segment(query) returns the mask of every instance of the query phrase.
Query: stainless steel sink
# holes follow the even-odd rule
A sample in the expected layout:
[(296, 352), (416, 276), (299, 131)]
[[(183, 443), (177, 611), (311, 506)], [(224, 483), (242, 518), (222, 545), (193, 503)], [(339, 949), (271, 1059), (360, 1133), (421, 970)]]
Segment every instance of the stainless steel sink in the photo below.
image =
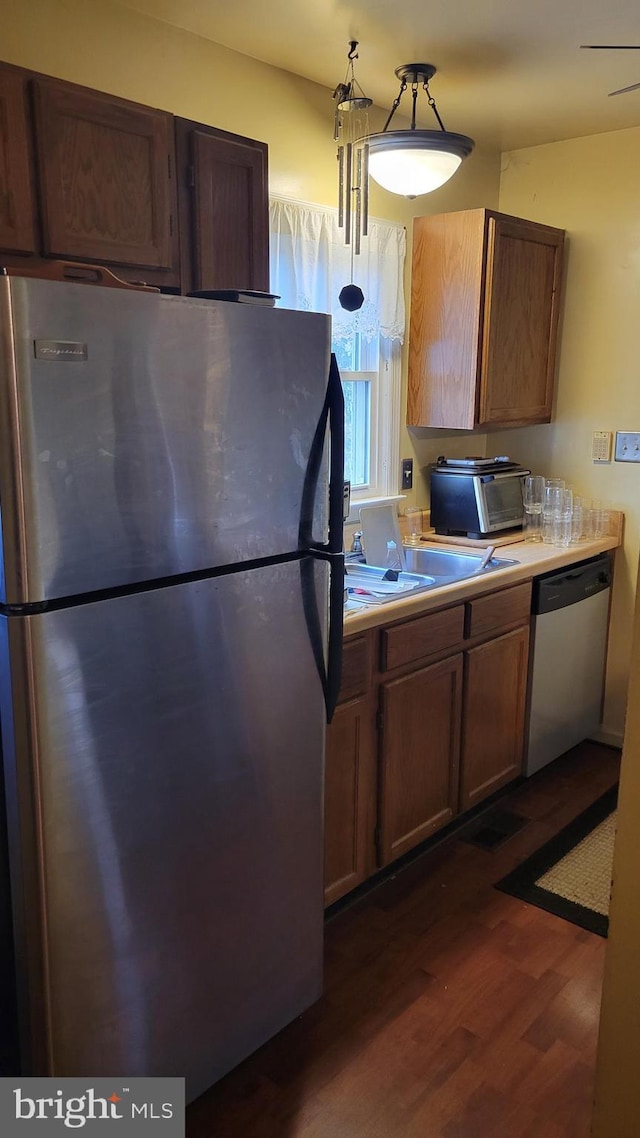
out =
[(433, 577), (436, 585), (442, 585), (476, 576), (481, 576), (518, 563), (517, 560), (492, 557), (486, 565), (482, 568), (483, 553), (473, 553), (465, 551), (454, 551), (424, 544), (418, 547), (404, 547), (406, 570), (411, 573), (425, 574)]
[(484, 554), (450, 550), (424, 544), (419, 547), (404, 547), (405, 561), (405, 571), (399, 573), (396, 581), (385, 580), (386, 569), (361, 563), (346, 563), (345, 587), (349, 599), (364, 604), (385, 604), (395, 600), (476, 576), (480, 577), (518, 563), (515, 559), (493, 558), (483, 567)]

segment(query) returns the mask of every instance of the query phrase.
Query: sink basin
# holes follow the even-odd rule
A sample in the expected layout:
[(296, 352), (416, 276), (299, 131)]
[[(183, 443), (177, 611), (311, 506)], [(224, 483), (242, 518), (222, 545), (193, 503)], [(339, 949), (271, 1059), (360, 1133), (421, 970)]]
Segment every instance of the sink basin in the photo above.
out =
[(350, 602), (365, 604), (385, 604), (404, 597), (476, 576), (480, 577), (518, 563), (516, 560), (493, 557), (485, 567), (481, 568), (484, 553), (459, 552), (425, 544), (418, 547), (404, 547), (406, 570), (399, 573), (397, 581), (384, 580), (386, 569), (362, 563), (347, 563), (345, 567), (345, 588)]
[(436, 584), (441, 585), (475, 576), (481, 576), (518, 563), (516, 560), (493, 557), (484, 568), (480, 568), (484, 554), (464, 551), (454, 551), (424, 544), (418, 547), (404, 547), (406, 570), (410, 573), (426, 574), (434, 578)]

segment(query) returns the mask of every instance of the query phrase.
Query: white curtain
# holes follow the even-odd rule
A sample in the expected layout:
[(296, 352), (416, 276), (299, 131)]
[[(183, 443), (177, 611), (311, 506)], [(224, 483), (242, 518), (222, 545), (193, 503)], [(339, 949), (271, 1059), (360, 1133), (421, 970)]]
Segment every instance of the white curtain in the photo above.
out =
[[(334, 341), (349, 341), (357, 330), (368, 340), (381, 336), (403, 342), (405, 330), (405, 311), (403, 285), (406, 236), (403, 226), (370, 219), (368, 236), (362, 238), (360, 255), (353, 257), (353, 275), (351, 247), (344, 244), (344, 230), (337, 226), (337, 211), (309, 204), (274, 197), (270, 201), (271, 290), (282, 298), (278, 303), (282, 307), (331, 313)], [(341, 288), (351, 283), (359, 285), (366, 299), (360, 310), (350, 314), (341, 307), (338, 298)]]

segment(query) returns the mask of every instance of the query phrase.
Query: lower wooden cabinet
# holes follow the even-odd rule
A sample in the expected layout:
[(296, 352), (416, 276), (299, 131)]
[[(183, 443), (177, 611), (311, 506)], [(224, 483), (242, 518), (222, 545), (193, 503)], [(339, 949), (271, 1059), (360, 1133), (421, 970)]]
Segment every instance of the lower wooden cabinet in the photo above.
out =
[(465, 811), (516, 777), (522, 772), (529, 630), (527, 625), (491, 640), (466, 652), (463, 719), (464, 727), (461, 765), (460, 810)]
[(381, 690), (382, 728), (380, 742), (380, 861), (384, 866), (421, 842), (452, 819), (457, 812), (463, 663), (462, 653), (382, 685)]
[(325, 758), (325, 835), (324, 858), (325, 904), (329, 905), (364, 881), (374, 869), (375, 789), (375, 757), (370, 700), (362, 699), (339, 706), (327, 731)]
[(440, 829), (517, 777), (522, 771), (527, 680), (531, 585), (530, 581), (480, 595), (407, 620), (395, 621), (345, 639), (341, 701), (327, 733), (325, 795), (325, 900), (328, 905), (436, 833)]
[(371, 695), (372, 673), (371, 652), (372, 632), (346, 639), (344, 645), (340, 701), (331, 724), (327, 727), (325, 755), (324, 851), (325, 904), (329, 905), (364, 881), (375, 869), (376, 756)]

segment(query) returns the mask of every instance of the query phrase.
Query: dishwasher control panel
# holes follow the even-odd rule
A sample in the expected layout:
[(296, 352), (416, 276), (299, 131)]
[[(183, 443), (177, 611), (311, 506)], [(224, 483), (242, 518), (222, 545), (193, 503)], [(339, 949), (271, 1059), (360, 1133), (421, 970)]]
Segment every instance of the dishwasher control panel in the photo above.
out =
[(576, 603), (603, 590), (610, 588), (612, 577), (612, 564), (610, 554), (604, 553), (596, 557), (534, 579), (532, 598), (532, 613), (539, 614), (553, 611)]

